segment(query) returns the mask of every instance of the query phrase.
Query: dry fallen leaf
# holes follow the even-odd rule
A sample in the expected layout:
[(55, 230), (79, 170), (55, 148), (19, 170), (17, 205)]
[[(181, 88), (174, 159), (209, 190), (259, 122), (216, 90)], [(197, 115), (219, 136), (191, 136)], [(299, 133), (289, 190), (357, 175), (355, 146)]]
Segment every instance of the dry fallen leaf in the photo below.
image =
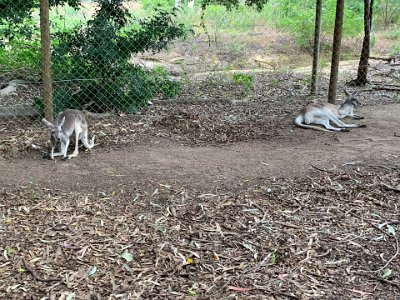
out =
[(227, 290), (232, 290), (238, 292), (247, 292), (253, 290), (253, 288), (246, 288), (231, 286), (229, 286), (228, 285)]

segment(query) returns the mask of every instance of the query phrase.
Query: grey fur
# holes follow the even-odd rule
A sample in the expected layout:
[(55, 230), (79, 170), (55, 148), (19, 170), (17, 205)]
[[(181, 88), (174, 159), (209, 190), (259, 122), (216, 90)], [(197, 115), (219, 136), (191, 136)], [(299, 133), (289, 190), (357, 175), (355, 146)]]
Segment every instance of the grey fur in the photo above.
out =
[[(348, 117), (355, 119), (362, 119), (364, 117), (354, 114), (354, 107), (360, 105), (360, 102), (356, 99), (354, 94), (350, 94), (347, 90), (343, 90), (347, 96), (346, 101), (340, 105), (335, 105), (333, 104), (320, 102), (310, 103), (305, 106), (295, 118), (294, 123), (297, 127), (319, 130), (320, 131), (332, 132), (349, 131), (349, 128), (366, 127), (365, 125), (353, 124), (347, 124), (340, 120), (346, 117)], [(330, 126), (330, 121), (334, 123), (337, 127)], [(310, 124), (322, 125), (324, 128), (319, 127)]]
[[(93, 148), (95, 136), (88, 140), (88, 124), (85, 116), (80, 110), (67, 109), (57, 115), (54, 124), (43, 118), (42, 121), (46, 127), (48, 127), (51, 131), (51, 146), (50, 159), (54, 159), (54, 156), (63, 156), (63, 159), (69, 159), (78, 156), (79, 153), (78, 148), (78, 143), (80, 139), (84, 146), (88, 149)], [(74, 131), (76, 140), (75, 147), (73, 154), (67, 156), (67, 152), (70, 141), (70, 138)], [(54, 150), (60, 141), (60, 152), (54, 153)]]

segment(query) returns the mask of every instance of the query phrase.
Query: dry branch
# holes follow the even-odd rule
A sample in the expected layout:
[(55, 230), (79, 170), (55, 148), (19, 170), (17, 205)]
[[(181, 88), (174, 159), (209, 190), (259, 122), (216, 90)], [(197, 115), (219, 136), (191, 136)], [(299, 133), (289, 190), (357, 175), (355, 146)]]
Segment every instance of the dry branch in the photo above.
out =
[(38, 275), (36, 273), (29, 265), (23, 257), (22, 260), (25, 269), (37, 280), (43, 282), (47, 282), (60, 281), (63, 279), (54, 277), (45, 278)]

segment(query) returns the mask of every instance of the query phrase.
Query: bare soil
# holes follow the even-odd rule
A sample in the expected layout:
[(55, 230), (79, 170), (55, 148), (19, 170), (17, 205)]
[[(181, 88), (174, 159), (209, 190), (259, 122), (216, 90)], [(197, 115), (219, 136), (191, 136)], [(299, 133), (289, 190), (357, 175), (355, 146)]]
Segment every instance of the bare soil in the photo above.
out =
[(201, 146), (195, 147), (179, 143), (179, 138), (158, 138), (149, 136), (148, 140), (107, 151), (100, 147), (69, 161), (52, 161), (44, 160), (40, 153), (31, 152), (12, 160), (0, 160), (0, 168), (7, 171), (0, 175), (1, 183), (25, 185), (30, 177), (39, 185), (49, 185), (57, 189), (86, 190), (98, 190), (107, 186), (111, 188), (121, 183), (140, 184), (149, 180), (204, 190), (208, 190), (220, 185), (234, 185), (244, 180), (253, 180), (259, 178), (295, 177), (307, 174), (312, 165), (327, 168), (348, 163), (360, 162), (367, 163), (394, 161), (400, 157), (400, 138), (394, 135), (400, 133), (399, 123), (400, 103), (385, 106), (360, 108), (360, 113), (366, 116), (365, 121), (361, 121), (367, 128), (354, 129), (349, 133), (336, 133), (328, 134), (291, 127), (293, 117), (275, 118), (269, 129), (273, 133), (262, 141), (258, 140), (217, 146)]

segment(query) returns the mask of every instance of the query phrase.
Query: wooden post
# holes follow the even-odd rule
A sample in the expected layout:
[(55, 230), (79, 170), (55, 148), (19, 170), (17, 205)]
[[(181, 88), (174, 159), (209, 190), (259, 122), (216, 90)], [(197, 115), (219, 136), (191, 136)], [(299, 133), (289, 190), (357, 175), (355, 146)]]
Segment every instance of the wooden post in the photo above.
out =
[(43, 94), (44, 102), (44, 114), (46, 119), (52, 122), (54, 118), (53, 108), (52, 87), (51, 57), (51, 44), (50, 33), (49, 10), (49, 0), (40, 0), (40, 16), (41, 38), (42, 69)]
[(319, 64), (320, 48), (320, 44), (321, 22), (322, 0), (317, 0), (316, 3), (315, 25), (314, 39), (313, 54), (313, 64), (312, 68), (311, 87), (311, 95), (315, 95), (316, 94), (317, 84), (317, 80)]
[(342, 32), (344, 9), (344, 0), (337, 0), (336, 11), (335, 24), (333, 42), (331, 69), (329, 88), (328, 102), (334, 104), (336, 100), (337, 85), (339, 68)]

